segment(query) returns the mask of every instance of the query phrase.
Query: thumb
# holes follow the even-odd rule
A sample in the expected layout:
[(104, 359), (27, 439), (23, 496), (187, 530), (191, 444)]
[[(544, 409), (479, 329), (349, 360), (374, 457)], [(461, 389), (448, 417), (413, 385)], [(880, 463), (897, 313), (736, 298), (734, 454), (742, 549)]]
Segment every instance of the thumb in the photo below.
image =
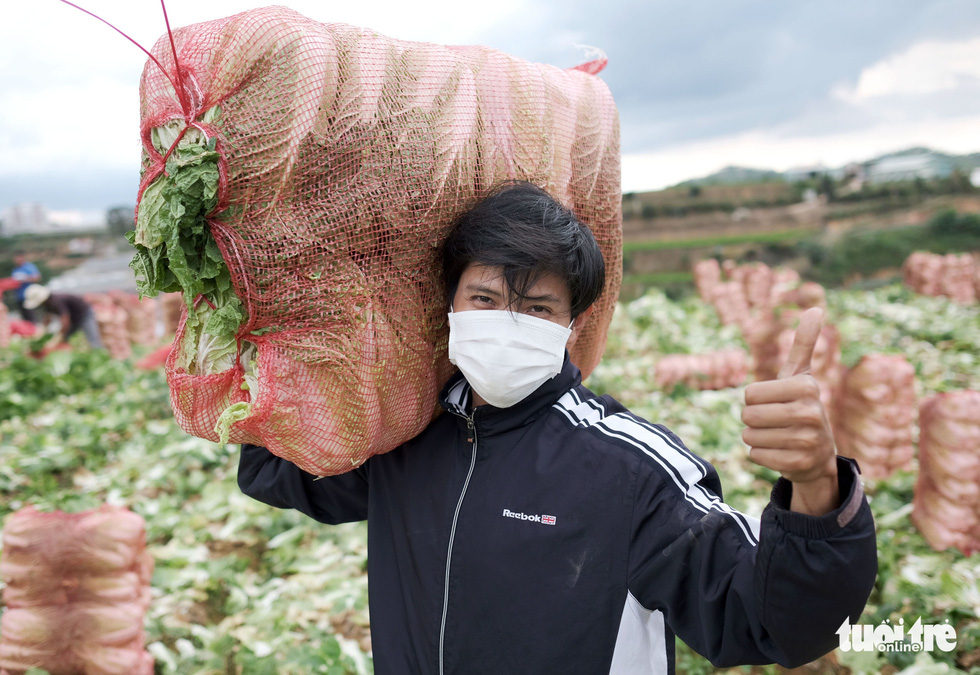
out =
[(823, 310), (817, 306), (805, 311), (800, 319), (788, 357), (778, 373), (777, 378), (781, 379), (808, 372), (811, 366), (811, 360), (815, 345), (822, 328), (824, 316)]

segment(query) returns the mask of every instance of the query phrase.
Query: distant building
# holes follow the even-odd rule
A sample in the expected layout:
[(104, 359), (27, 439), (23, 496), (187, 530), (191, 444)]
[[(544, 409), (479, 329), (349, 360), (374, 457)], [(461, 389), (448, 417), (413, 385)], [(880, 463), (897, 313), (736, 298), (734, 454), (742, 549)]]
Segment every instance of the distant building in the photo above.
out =
[(975, 168), (971, 171), (969, 179), (971, 184), (975, 187), (980, 187), (980, 168)]
[(6, 210), (3, 217), (3, 236), (10, 236), (30, 232), (36, 232), (45, 228), (47, 221), (47, 210), (43, 205), (35, 203), (21, 203), (13, 206)]
[(867, 165), (867, 180), (871, 183), (878, 183), (913, 180), (917, 178), (928, 179), (948, 177), (953, 171), (952, 163), (949, 159), (930, 153), (911, 154), (885, 157), (874, 161)]
[(835, 180), (840, 180), (843, 176), (843, 168), (830, 168), (823, 165), (814, 165), (792, 168), (784, 172), (783, 176), (786, 181), (791, 182), (795, 182), (811, 180), (826, 175)]
[(106, 214), (101, 211), (50, 211), (44, 205), (36, 203), (22, 203), (9, 208), (3, 213), (1, 236), (12, 236), (26, 234), (51, 234), (100, 231), (107, 228)]

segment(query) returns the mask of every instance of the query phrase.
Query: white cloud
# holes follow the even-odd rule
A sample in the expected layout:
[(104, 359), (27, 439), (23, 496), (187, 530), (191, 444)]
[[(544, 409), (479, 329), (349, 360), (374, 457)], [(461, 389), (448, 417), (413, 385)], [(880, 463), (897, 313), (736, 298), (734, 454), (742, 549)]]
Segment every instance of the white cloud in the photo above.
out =
[(839, 99), (857, 105), (868, 103), (876, 99), (889, 96), (916, 96), (956, 89), (965, 85), (980, 83), (980, 37), (966, 41), (945, 43), (930, 41), (918, 43), (902, 53), (895, 54), (864, 68), (855, 84), (837, 87), (832, 94)]
[(140, 153), (138, 92), (136, 88), (106, 77), (95, 77), (84, 83), (56, 86), (40, 89), (22, 89), (0, 93), (0, 175), (34, 172), (57, 166), (97, 167), (131, 167), (138, 171)]
[[(290, 0), (288, 7), (316, 21), (327, 23), (347, 23), (371, 28), (384, 34), (408, 40), (433, 41), (448, 44), (470, 44), (495, 26), (516, 20), (526, 9), (531, 0), (500, 0), (494, 3), (492, 12), (481, 6), (460, 5), (456, 0), (420, 0), (416, 2), (403, 2), (399, 0), (363, 0), (359, 2), (323, 2), (319, 0)], [(23, 53), (33, 52), (43, 58), (69, 66), (78, 61), (107, 63), (134, 55), (141, 63), (145, 57), (124, 38), (96, 19), (60, 2), (45, 0), (45, 2), (5, 3), (3, 21), (0, 25), (0, 67), (10, 62), (3, 57), (17, 50)], [(76, 0), (76, 3), (112, 24), (149, 50), (166, 29), (160, 3), (155, 0)], [(282, 4), (265, 0), (169, 0), (165, 3), (172, 28), (229, 16), (250, 9)]]
[[(702, 177), (729, 165), (781, 170), (807, 165), (838, 166), (918, 145), (957, 154), (980, 150), (980, 116), (948, 109), (947, 93), (966, 98), (970, 92), (980, 92), (980, 38), (964, 41), (943, 43), (927, 40), (865, 67), (854, 85), (836, 87), (829, 95), (845, 108), (835, 112), (841, 116), (827, 124), (813, 125), (831, 111), (812, 110), (779, 127), (763, 128), (708, 140), (676, 145), (657, 152), (623, 156), (623, 192), (659, 189), (692, 178)], [(833, 123), (848, 119), (859, 128), (834, 132)], [(807, 126), (824, 130), (807, 132)]]
[[(83, 171), (98, 167), (139, 169), (139, 79), (147, 56), (108, 26), (70, 6), (52, 1), (9, 4), (0, 23), (0, 176), (74, 166)], [(495, 25), (508, 21), (524, 10), (525, 0), (499, 0), (492, 11), (462, 8), (455, 0), (424, 0), (416, 4), (393, 0), (326, 4), (318, 0), (292, 0), (290, 8), (315, 20), (366, 26), (401, 39), (456, 44), (470, 44)], [(105, 19), (149, 50), (166, 30), (160, 4), (152, 0), (78, 0), (79, 5)], [(249, 9), (271, 5), (267, 0), (168, 0), (166, 6), (172, 28), (228, 16)]]
[[(710, 173), (728, 164), (776, 169), (821, 163), (831, 166), (918, 144), (959, 153), (980, 149), (980, 117), (965, 117), (965, 110), (978, 111), (980, 106), (959, 103), (980, 100), (980, 40), (945, 43), (926, 41), (866, 66), (855, 81), (832, 91), (813, 91), (812, 107), (796, 112), (781, 125), (713, 139), (681, 144), (657, 152), (623, 157), (623, 190), (653, 189)], [(0, 27), (0, 177), (59, 169), (93, 174), (111, 168), (138, 173), (138, 79), (147, 57), (108, 27), (57, 0), (6, 3)], [(521, 56), (520, 50), (560, 43), (573, 63), (588, 59), (568, 52), (568, 44), (589, 42), (591, 33), (578, 24), (559, 21), (556, 11), (577, 11), (539, 0), (497, 0), (490, 11), (483, 5), (461, 5), (455, 0), (362, 0), (340, 3), (317, 0), (290, 0), (291, 8), (319, 22), (340, 22), (366, 26), (399, 39), (455, 44), (489, 43)], [(155, 0), (75, 0), (111, 22), (149, 49), (165, 31), (159, 2)], [(710, 89), (725, 84), (695, 76), (702, 71), (687, 71), (698, 88), (692, 104), (681, 91), (682, 113), (644, 112), (645, 118), (661, 123), (668, 139), (673, 128), (698, 129), (698, 120), (721, 101)], [(178, 27), (272, 4), (269, 0), (166, 0), (171, 26)], [(780, 27), (771, 46), (774, 59), (789, 59), (799, 52), (793, 25)], [(645, 98), (637, 93), (640, 81), (623, 75), (617, 97), (638, 106)], [(647, 51), (623, 52), (641, 54), (626, 65), (611, 59), (614, 68), (666, 68), (664, 62), (650, 59)], [(622, 21), (615, 26), (611, 43), (599, 45), (611, 51), (637, 38)], [(717, 42), (718, 34), (705, 30), (698, 18), (696, 38)], [(735, 114), (740, 129), (759, 122), (756, 116)], [(776, 79), (760, 95), (784, 90)], [(756, 97), (746, 109), (769, 103)], [(534, 29), (532, 46), (524, 29)], [(691, 44), (690, 54), (698, 54), (697, 44)], [(707, 133), (722, 126), (709, 124)], [(620, 0), (610, 8), (631, 3)]]

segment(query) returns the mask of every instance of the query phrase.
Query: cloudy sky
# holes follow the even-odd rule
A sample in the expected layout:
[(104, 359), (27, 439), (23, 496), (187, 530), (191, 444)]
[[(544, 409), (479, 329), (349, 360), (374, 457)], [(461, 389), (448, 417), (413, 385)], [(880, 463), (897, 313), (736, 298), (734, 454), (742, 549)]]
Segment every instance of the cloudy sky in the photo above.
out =
[[(980, 2), (973, 0), (611, 0), (602, 4), (584, 0), (496, 0), (465, 9), (455, 0), (359, 0), (355, 2), (284, 0), (290, 7), (318, 21), (353, 23), (396, 38), (451, 44), (484, 44), (529, 60), (569, 67), (586, 60), (582, 44), (605, 50), (610, 62), (603, 74), (622, 116), (623, 191), (657, 189), (731, 165), (779, 169), (823, 164), (831, 167), (919, 144), (958, 154), (980, 151)], [(146, 57), (138, 48), (103, 24), (58, 0), (5, 1), (0, 36), (0, 209), (18, 202), (41, 202), (53, 209), (98, 209), (134, 203), (138, 174), (138, 82)], [(164, 31), (163, 13), (157, 0), (77, 0), (149, 48)], [(178, 27), (269, 4), (250, 0), (167, 0), (171, 26)]]

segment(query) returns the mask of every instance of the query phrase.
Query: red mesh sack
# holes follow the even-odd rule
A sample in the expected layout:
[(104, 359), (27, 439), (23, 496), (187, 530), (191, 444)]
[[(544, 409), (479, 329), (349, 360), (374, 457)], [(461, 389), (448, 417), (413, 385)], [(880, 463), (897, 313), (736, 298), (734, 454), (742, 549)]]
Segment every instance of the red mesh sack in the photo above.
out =
[(917, 408), (915, 386), (915, 368), (904, 356), (892, 354), (868, 354), (843, 375), (837, 398), (834, 431), (839, 454), (857, 459), (865, 476), (874, 479), (884, 479), (899, 469), (908, 469), (914, 455), (913, 428), (917, 419)]
[(111, 291), (107, 294), (111, 300), (126, 312), (126, 327), (130, 343), (134, 345), (152, 345), (156, 340), (158, 306), (159, 301), (147, 298), (140, 298), (134, 294), (118, 291)]
[(145, 650), (144, 616), (151, 600), (150, 584), (154, 563), (145, 546), (145, 524), (141, 516), (121, 507), (106, 505), (83, 513), (41, 512), (28, 506), (7, 517), (3, 530), (3, 556), (0, 560), (0, 576), (4, 583), (2, 598), (5, 609), (0, 620), (0, 675), (21, 675), (35, 667), (54, 674), (103, 675), (152, 675), (154, 667), (153, 657)]
[(743, 349), (733, 348), (700, 354), (669, 354), (658, 360), (655, 369), (655, 383), (659, 388), (670, 390), (680, 383), (690, 388), (701, 390), (715, 390), (740, 386), (746, 379), (748, 369), (747, 354)]
[[(139, 279), (153, 278), (162, 292), (178, 290), (168, 279), (190, 260), (211, 271), (218, 250), (231, 275), (229, 283), (216, 276), (211, 288), (183, 286), (185, 309), (167, 369), (176, 419), (188, 433), (213, 440), (259, 443), (318, 476), (340, 473), (417, 435), (437, 413), (437, 393), (453, 370), (447, 359), (447, 302), (437, 255), (453, 219), (504, 179), (525, 179), (542, 187), (572, 209), (594, 231), (607, 263), (607, 285), (571, 356), (586, 376), (599, 361), (621, 280), (621, 202), (618, 116), (607, 86), (595, 76), (596, 62), (568, 70), (528, 62), (485, 47), (453, 47), (396, 40), (343, 24), (320, 24), (282, 7), (272, 7), (180, 29), (157, 43), (141, 79), (141, 117), (144, 157), (136, 239), (144, 257), (133, 265)], [(215, 192), (203, 219), (212, 238), (192, 248), (139, 223), (142, 214), (169, 202), (160, 185), (168, 179), (178, 191)], [(199, 326), (234, 323), (227, 352), (211, 362), (199, 356), (215, 343)], [(185, 189), (178, 185), (185, 169), (204, 155), (214, 158), (218, 171)], [(242, 305), (224, 303), (228, 286)], [(161, 247), (172, 260), (161, 264)]]
[(127, 324), (128, 316), (124, 308), (116, 304), (108, 294), (85, 294), (84, 298), (91, 307), (97, 323), (100, 336), (103, 344), (111, 356), (118, 359), (125, 359), (131, 357), (132, 351)]
[(968, 556), (980, 549), (980, 391), (958, 390), (933, 395), (923, 400), (919, 407), (920, 436), (919, 441), (919, 471), (914, 491), (914, 509), (911, 515), (912, 521), (932, 548), (939, 551), (953, 546)]

